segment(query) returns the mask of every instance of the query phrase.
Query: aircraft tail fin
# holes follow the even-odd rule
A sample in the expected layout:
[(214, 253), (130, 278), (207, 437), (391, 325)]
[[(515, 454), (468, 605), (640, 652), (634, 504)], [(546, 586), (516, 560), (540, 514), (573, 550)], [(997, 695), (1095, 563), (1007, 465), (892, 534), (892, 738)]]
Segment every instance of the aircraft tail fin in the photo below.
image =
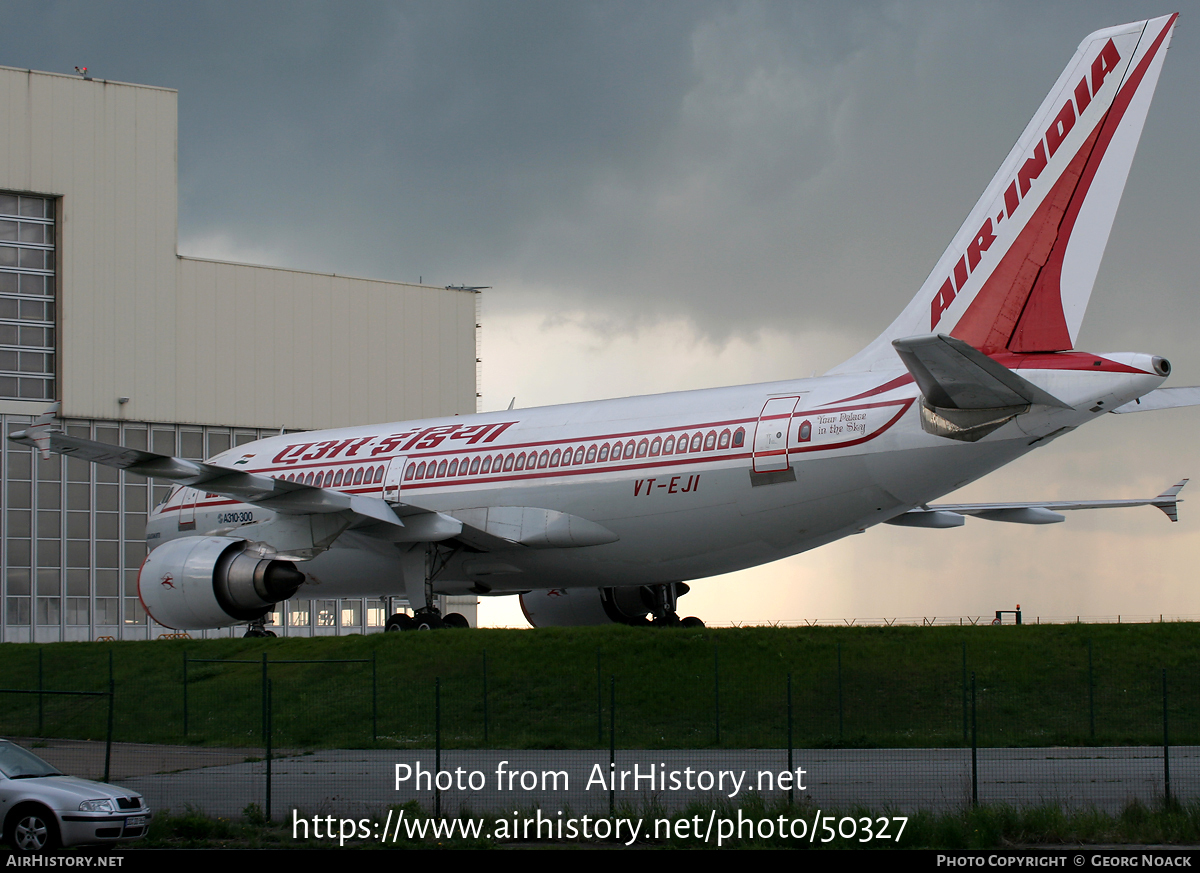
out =
[(894, 340), (918, 335), (948, 334), (988, 354), (1062, 351), (1073, 349), (1178, 14), (1096, 31), (1082, 43), (914, 299), (884, 333), (861, 352), (830, 372), (842, 373), (895, 368)]

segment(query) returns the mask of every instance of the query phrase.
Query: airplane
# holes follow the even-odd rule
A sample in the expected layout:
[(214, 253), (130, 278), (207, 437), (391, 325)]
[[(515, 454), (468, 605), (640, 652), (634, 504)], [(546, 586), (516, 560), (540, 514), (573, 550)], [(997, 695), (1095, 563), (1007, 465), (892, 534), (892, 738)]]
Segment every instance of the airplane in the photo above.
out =
[(926, 528), (959, 527), (967, 518), (1027, 524), (1060, 522), (1063, 511), (1152, 504), (1174, 521), (1181, 482), (1152, 499), (938, 505), (937, 499), (1103, 415), (1200, 404), (1200, 388), (1162, 388), (1171, 364), (1153, 353), (1089, 353), (1074, 346), (1176, 20), (1175, 14), (1097, 31), (1084, 40), (917, 294), (895, 320), (862, 351), (820, 377), (277, 436), (228, 450), (203, 463), (69, 436), (56, 426), (53, 408), (10, 440), (176, 484), (147, 523), (148, 555), (139, 574), (139, 597), (150, 617), (170, 629), (206, 629), (248, 624), (247, 635), (265, 635), (264, 617), (291, 597), (405, 596), (414, 612), (390, 616), (388, 631), (466, 626), (463, 615), (438, 613), (437, 595), (521, 593), (524, 612), (533, 626), (621, 623), (692, 627), (704, 622), (677, 612), (688, 581), (776, 561), (885, 523)]

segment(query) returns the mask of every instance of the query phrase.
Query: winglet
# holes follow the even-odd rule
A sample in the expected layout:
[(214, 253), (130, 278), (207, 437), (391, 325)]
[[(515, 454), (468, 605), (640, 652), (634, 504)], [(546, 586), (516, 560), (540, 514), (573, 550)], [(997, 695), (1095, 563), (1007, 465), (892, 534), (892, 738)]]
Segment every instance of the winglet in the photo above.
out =
[(1167, 489), (1153, 500), (1150, 504), (1163, 511), (1172, 522), (1178, 522), (1177, 511), (1177, 504), (1182, 501), (1178, 500), (1177, 495), (1189, 480), (1185, 478), (1175, 485)]
[(21, 441), (32, 441), (40, 453), (43, 460), (49, 460), (50, 455), (49, 446), (49, 436), (61, 405), (57, 400), (34, 420), (33, 424), (25, 430), (15, 432), (9, 435), (10, 439)]

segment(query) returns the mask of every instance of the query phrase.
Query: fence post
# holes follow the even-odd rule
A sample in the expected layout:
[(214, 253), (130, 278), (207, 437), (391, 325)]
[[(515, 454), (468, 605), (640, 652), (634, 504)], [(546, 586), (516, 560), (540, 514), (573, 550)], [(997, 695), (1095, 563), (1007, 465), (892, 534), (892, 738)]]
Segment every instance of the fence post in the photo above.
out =
[(1088, 693), (1089, 715), (1089, 734), (1092, 741), (1095, 741), (1094, 698), (1093, 648), (1091, 637), (1088, 640)]
[[(789, 672), (787, 676), (787, 742), (788, 746), (787, 753), (789, 774), (794, 770), (793, 763), (793, 716), (792, 693), (792, 674)], [(794, 801), (794, 782), (788, 790), (788, 801), (789, 805), (793, 805)]]
[(596, 654), (597, 703), (597, 747), (602, 746), (603, 740), (603, 715), (602, 692), (601, 654), (598, 647)]
[(1165, 799), (1167, 807), (1171, 802), (1169, 755), (1168, 709), (1167, 673), (1164, 667), (1162, 671), (1162, 713), (1163, 735), (1163, 752)]
[(183, 683), (182, 687), (183, 693), (183, 735), (186, 739), (189, 735), (188, 694), (188, 654), (186, 650), (183, 653)]
[[(264, 678), (264, 722), (265, 756), (266, 767), (265, 804), (264, 817), (268, 823), (271, 819), (272, 767), (273, 749), (272, 686), (270, 680)], [(265, 654), (264, 656), (264, 677), (265, 673)]]
[(377, 690), (377, 653), (373, 649), (372, 654), (372, 723), (373, 741), (377, 741), (378, 737), (378, 729)]
[(261, 729), (265, 740), (270, 727), (269, 722), (269, 710), (270, 698), (268, 674), (268, 657), (266, 651), (262, 655), (261, 697), (262, 719), (262, 724)]
[(441, 718), (440, 695), (440, 677), (435, 677), (435, 757), (434, 778), (435, 800), (435, 816), (441, 817), (441, 791), (437, 784), (437, 777), (441, 770)]
[(39, 647), (38, 652), (38, 737), (44, 736), (44, 706), (43, 708), (44, 696), (42, 693), (44, 689), (43, 680), (43, 649)]
[(844, 717), (843, 700), (843, 689), (842, 660), (841, 641), (839, 640), (837, 644), (837, 665), (838, 731), (839, 743), (843, 738)]
[(977, 712), (976, 689), (976, 678), (973, 670), (970, 675), (971, 691), (971, 767), (972, 789), (972, 806), (978, 806), (978, 779), (977, 756)]
[(110, 653), (110, 676), (108, 686), (108, 704), (105, 761), (104, 776), (103, 781), (107, 783), (110, 779), (111, 750), (113, 730), (114, 702), (114, 692), (115, 688), (114, 681), (111, 675), (111, 650)]
[(966, 742), (969, 737), (968, 694), (966, 642), (962, 641), (962, 708), (963, 730), (963, 741)]
[(487, 666), (486, 649), (482, 650), (483, 688), (483, 713), (484, 743), (488, 743), (489, 735), (488, 691), (488, 675)]
[(714, 706), (715, 728), (715, 744), (720, 745), (720, 698), (719, 675), (719, 644), (714, 641)]
[(610, 759), (609, 782), (609, 809), (610, 819), (615, 813), (615, 674), (610, 679)]

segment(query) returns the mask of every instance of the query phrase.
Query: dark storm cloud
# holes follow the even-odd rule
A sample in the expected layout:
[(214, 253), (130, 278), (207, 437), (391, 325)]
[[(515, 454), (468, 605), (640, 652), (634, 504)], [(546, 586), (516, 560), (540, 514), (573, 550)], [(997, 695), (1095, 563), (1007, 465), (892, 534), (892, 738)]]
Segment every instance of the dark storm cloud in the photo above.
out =
[[(181, 234), (185, 244), (217, 234), (289, 266), (400, 279), (489, 284), (516, 306), (604, 311), (617, 321), (682, 315), (711, 337), (781, 325), (833, 328), (869, 339), (915, 291), (1081, 38), (1095, 28), (1162, 12), (1136, 3), (561, 3), (432, 2), (384, 4), (8, 4), (0, 44), (0, 63), (63, 71), (86, 62), (98, 76), (180, 89)], [(1187, 157), (1198, 143), (1191, 83), (1200, 71), (1185, 20), (1167, 66), (1097, 293), (1116, 295), (1087, 327), (1106, 337), (1134, 314), (1127, 289), (1144, 289), (1140, 306), (1198, 314), (1186, 284), (1195, 271), (1196, 182)]]

